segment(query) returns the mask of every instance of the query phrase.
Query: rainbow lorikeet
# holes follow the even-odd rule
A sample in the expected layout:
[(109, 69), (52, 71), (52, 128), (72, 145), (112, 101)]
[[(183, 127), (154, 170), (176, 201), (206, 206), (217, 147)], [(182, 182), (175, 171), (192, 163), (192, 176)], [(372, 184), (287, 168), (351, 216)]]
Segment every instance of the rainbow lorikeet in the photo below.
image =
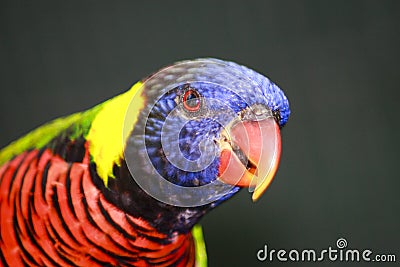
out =
[(290, 113), (288, 101), (281, 89), (266, 77), (246, 67), (230, 62), (210, 58), (183, 61), (164, 68), (135, 84), (130, 90), (86, 111), (55, 120), (38, 128), (0, 151), (0, 266), (206, 266), (206, 256), (201, 227), (197, 224), (202, 216), (238, 192), (240, 188), (247, 187), (253, 190), (253, 200), (258, 199), (269, 185), (277, 170), (281, 148), (280, 130), (286, 123)]

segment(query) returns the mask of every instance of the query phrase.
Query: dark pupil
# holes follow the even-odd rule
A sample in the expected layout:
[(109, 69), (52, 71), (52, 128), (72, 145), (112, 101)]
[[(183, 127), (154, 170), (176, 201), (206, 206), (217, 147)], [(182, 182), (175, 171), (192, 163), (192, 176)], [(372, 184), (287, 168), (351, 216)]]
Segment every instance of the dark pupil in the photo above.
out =
[(187, 97), (186, 98), (186, 102), (188, 106), (192, 107), (196, 107), (198, 105), (199, 101), (197, 94), (193, 93), (188, 93)]

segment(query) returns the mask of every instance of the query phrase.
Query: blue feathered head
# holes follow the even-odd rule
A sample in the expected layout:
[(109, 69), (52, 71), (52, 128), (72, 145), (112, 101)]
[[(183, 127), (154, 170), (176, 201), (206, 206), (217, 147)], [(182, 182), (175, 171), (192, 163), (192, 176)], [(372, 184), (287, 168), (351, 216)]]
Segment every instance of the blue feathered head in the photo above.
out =
[(258, 199), (272, 181), (278, 166), (281, 148), (280, 129), (287, 123), (290, 113), (288, 100), (280, 88), (264, 76), (248, 68), (235, 63), (211, 58), (179, 62), (163, 69), (144, 80), (140, 96), (146, 100), (146, 104), (128, 141), (125, 157), (128, 166), (135, 180), (148, 194), (165, 203), (180, 206), (197, 206), (220, 201), (230, 197), (242, 187), (248, 187), (254, 189), (253, 200)]

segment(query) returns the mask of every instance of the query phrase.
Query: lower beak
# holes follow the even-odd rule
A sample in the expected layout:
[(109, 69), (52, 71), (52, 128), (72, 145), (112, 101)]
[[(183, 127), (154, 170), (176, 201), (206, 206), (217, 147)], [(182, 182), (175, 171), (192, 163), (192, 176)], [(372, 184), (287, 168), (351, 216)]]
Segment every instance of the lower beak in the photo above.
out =
[(229, 130), (223, 133), (223, 137), (220, 143), (221, 152), (219, 172), (219, 179), (227, 184), (254, 189), (252, 198), (255, 202), (266, 190), (272, 181), (278, 168), (281, 151), (281, 139), (279, 126), (273, 117), (271, 116), (260, 120), (248, 120), (238, 122), (231, 126)]

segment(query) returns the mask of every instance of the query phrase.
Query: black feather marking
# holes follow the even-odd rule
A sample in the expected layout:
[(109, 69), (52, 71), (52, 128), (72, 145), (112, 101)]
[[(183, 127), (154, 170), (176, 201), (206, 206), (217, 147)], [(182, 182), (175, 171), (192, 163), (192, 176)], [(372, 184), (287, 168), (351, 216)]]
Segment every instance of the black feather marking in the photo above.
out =
[(30, 192), (29, 201), (28, 216), (28, 220), (30, 229), (33, 229), (33, 225), (31, 213), (32, 213), (32, 210), (34, 210), (35, 202), (35, 196), (34, 192), (35, 192), (36, 183), (37, 175), (34, 175), (32, 179), (33, 179), (32, 184), (32, 185), (29, 192)]
[(145, 238), (151, 241), (156, 243), (165, 245), (170, 243), (172, 242), (168, 239), (159, 238), (146, 234), (152, 231), (149, 229), (147, 229), (135, 223), (126, 215), (126, 219), (127, 221), (133, 228), (137, 230), (138, 237), (139, 236)]
[[(89, 207), (87, 201), (85, 197), (83, 197), (82, 200), (82, 202), (85, 213), (87, 219), (93, 227), (94, 227), (101, 232), (103, 232), (102, 230), (96, 223), (90, 214), (89, 209)], [(105, 234), (106, 236), (110, 241), (112, 243), (117, 247), (122, 250), (128, 253), (131, 252), (116, 242), (107, 234)], [(81, 192), (84, 192), (83, 185), (81, 182), (80, 187)], [(109, 251), (108, 250), (109, 255), (111, 253), (115, 255), (115, 256), (119, 256), (113, 253)]]
[[(118, 255), (113, 252), (110, 251), (103, 247), (102, 247), (95, 243), (90, 240), (90, 239), (82, 229), (80, 230), (85, 240), (85, 241), (89, 243), (92, 246), (105, 254), (106, 254), (118, 261), (119, 261), (125, 264), (126, 260), (135, 261), (136, 259), (136, 257), (125, 257)], [(91, 259), (99, 263), (103, 266), (104, 266), (108, 263), (106, 262), (102, 262), (97, 260), (92, 257), (91, 258)], [(114, 244), (116, 243), (114, 242), (113, 242)], [(120, 245), (119, 248), (121, 248)]]
[[(34, 158), (27, 164), (27, 168), (24, 171), (23, 176), (22, 174), (21, 186), (20, 190), (22, 190), (22, 188), (24, 184), (25, 179), (28, 172), (31, 168), (31, 165), (35, 158)], [(23, 193), (21, 192), (19, 194), (19, 201), (20, 209), (18, 210), (22, 210), (24, 208), (20, 205), (22, 205), (22, 199)], [(32, 191), (32, 188), (29, 190)], [(34, 178), (35, 180), (35, 176), (34, 174)], [(33, 184), (34, 186), (34, 183)]]
[(36, 242), (37, 238), (37, 237), (34, 236), (35, 231), (34, 228), (33, 220), (32, 211), (34, 208), (32, 201), (28, 210), (28, 221), (26, 221), (29, 230), (27, 232), (28, 237), (32, 243), (35, 247), (39, 247), (38, 243)]
[[(64, 263), (60, 266), (65, 266), (65, 262), (66, 263), (70, 265), (74, 266), (75, 264), (68, 259), (63, 255), (62, 254), (61, 252), (60, 254), (60, 250), (56, 249), (57, 254), (60, 258), (60, 259), (64, 261)], [(46, 227), (45, 229), (47, 233), (48, 236), (51, 236), (49, 231), (51, 228)], [(55, 244), (61, 240), (61, 238), (57, 240), (53, 240), (53, 244)], [(58, 266), (61, 264), (57, 264), (58, 263), (54, 264)]]
[(96, 263), (101, 266), (108, 267), (113, 267), (115, 266), (111, 264), (106, 262), (101, 261), (96, 258), (92, 256), (90, 256), (90, 260)]
[(148, 240), (162, 245), (166, 245), (170, 243), (171, 243), (170, 239), (166, 238), (168, 239), (163, 238), (159, 238), (145, 234), (145, 233), (138, 232), (138, 236), (140, 236)]
[(64, 219), (63, 218), (60, 207), (58, 203), (58, 196), (56, 186), (54, 186), (52, 187), (53, 193), (52, 198), (53, 206), (57, 213), (57, 215), (61, 222), (63, 229), (66, 231), (67, 235), (71, 237), (75, 243), (79, 244), (79, 242), (77, 241), (72, 233), (68, 227)]
[(78, 137), (80, 138), (75, 139), (72, 146), (69, 149), (69, 158), (67, 158), (67, 161), (80, 162), (82, 162), (86, 153), (86, 149), (85, 146), (86, 140), (82, 137)]
[(128, 239), (135, 240), (136, 238), (136, 237), (131, 235), (124, 230), (126, 229), (124, 229), (113, 220), (104, 207), (99, 198), (97, 202), (97, 203), (99, 207), (102, 214), (108, 223), (120, 233), (123, 234), (124, 237)]
[(56, 244), (57, 242), (59, 243), (66, 247), (71, 248), (72, 250), (71, 246), (66, 243), (57, 232), (53, 225), (51, 223), (49, 224), (48, 225), (48, 230), (47, 230), (50, 235), (51, 232), (51, 234), (56, 237), (54, 238), (57, 240), (54, 240)]
[[(83, 205), (83, 209), (84, 209), (87, 220), (89, 221), (91, 225), (100, 231), (102, 231), (95, 222), (91, 216), (89, 211), (89, 207), (85, 197), (84, 196), (81, 200)], [(80, 187), (80, 191), (84, 194), (83, 182), (82, 184), (81, 182)]]
[(135, 223), (126, 215), (126, 218), (128, 222), (133, 228), (138, 230), (139, 231), (144, 233), (149, 232), (151, 232), (151, 230), (145, 228), (139, 225), (138, 225)]
[(82, 162), (86, 153), (85, 142), (86, 144), (86, 139), (82, 136), (77, 137), (72, 140), (68, 137), (73, 134), (73, 130), (67, 129), (66, 131), (57, 136), (51, 141), (47, 147), (51, 148), (51, 149), (54, 154), (59, 156), (67, 162)]
[(4, 257), (2, 253), (0, 253), (0, 264), (1, 262), (2, 266), (7, 267), (8, 265), (6, 262)]
[[(33, 221), (32, 210), (34, 210), (34, 203), (32, 202), (30, 202), (30, 207), (28, 211), (28, 221), (25, 222), (28, 224), (30, 230), (27, 231), (27, 236), (31, 242), (41, 253), (43, 255), (48, 259), (49, 259), (49, 257), (42, 248), (42, 246), (37, 243), (38, 237), (36, 236), (34, 236), (34, 232)], [(36, 265), (40, 265), (38, 262)], [(57, 265), (59, 264), (54, 264)]]
[[(47, 149), (48, 148), (44, 147), (39, 150), (37, 156), (36, 154), (36, 158), (39, 159), (41, 158), (43, 154)], [(38, 159), (37, 164), (39, 163), (39, 160)]]
[[(15, 236), (15, 238), (18, 244), (19, 248), (21, 252), (25, 257), (28, 260), (32, 263), (37, 263), (30, 254), (25, 248), (20, 238), (21, 236), (21, 229), (19, 225), (18, 224), (18, 220), (17, 218), (18, 214), (16, 201), (14, 201), (14, 206), (13, 225), (14, 230), (13, 232)], [(21, 256), (21, 260), (24, 262), (25, 262), (24, 257)], [(20, 215), (22, 216), (22, 214), (19, 214)]]
[(46, 200), (45, 196), (46, 192), (46, 189), (48, 174), (49, 169), (51, 165), (50, 159), (46, 164), (42, 175), (42, 179), (41, 183), (42, 187), (41, 190), (42, 188), (42, 197), (45, 202)]
[[(0, 263), (3, 264), (1, 265), (5, 267), (9, 265), (7, 264), (4, 257), (2, 253), (0, 253)], [(4, 243), (1, 237), (1, 234), (0, 237), (0, 243)]]
[(70, 173), (71, 175), (72, 164), (69, 164), (66, 176), (66, 187), (67, 199), (68, 205), (75, 219), (77, 219), (77, 216), (73, 205), (71, 193), (71, 180)]
[(71, 266), (76, 266), (76, 264), (66, 257), (63, 255), (67, 255), (69, 253), (65, 251), (62, 246), (59, 246), (57, 249), (58, 255), (66, 262)]
[[(145, 260), (152, 265), (154, 265), (154, 261), (157, 260), (157, 262), (160, 266), (163, 263), (169, 262), (172, 259), (168, 259), (164, 261), (158, 261), (159, 259), (150, 258), (146, 257), (144, 257)], [(186, 251), (185, 253), (181, 253), (183, 254), (174, 262), (169, 264), (171, 266), (175, 266), (180, 262), (186, 257)], [(172, 254), (179, 250), (185, 243), (186, 242), (181, 242), (179, 245), (170, 252)]]
[[(34, 226), (33, 221), (32, 210), (34, 210), (34, 202), (32, 201), (29, 202), (28, 215), (28, 220), (26, 222), (29, 230), (30, 228), (30, 231), (28, 231), (28, 234), (32, 234), (30, 233), (34, 232)], [(34, 199), (33, 197), (32, 200)]]
[(30, 267), (32, 265), (28, 265), (23, 259), (22, 263), (23, 261), (24, 267)]

